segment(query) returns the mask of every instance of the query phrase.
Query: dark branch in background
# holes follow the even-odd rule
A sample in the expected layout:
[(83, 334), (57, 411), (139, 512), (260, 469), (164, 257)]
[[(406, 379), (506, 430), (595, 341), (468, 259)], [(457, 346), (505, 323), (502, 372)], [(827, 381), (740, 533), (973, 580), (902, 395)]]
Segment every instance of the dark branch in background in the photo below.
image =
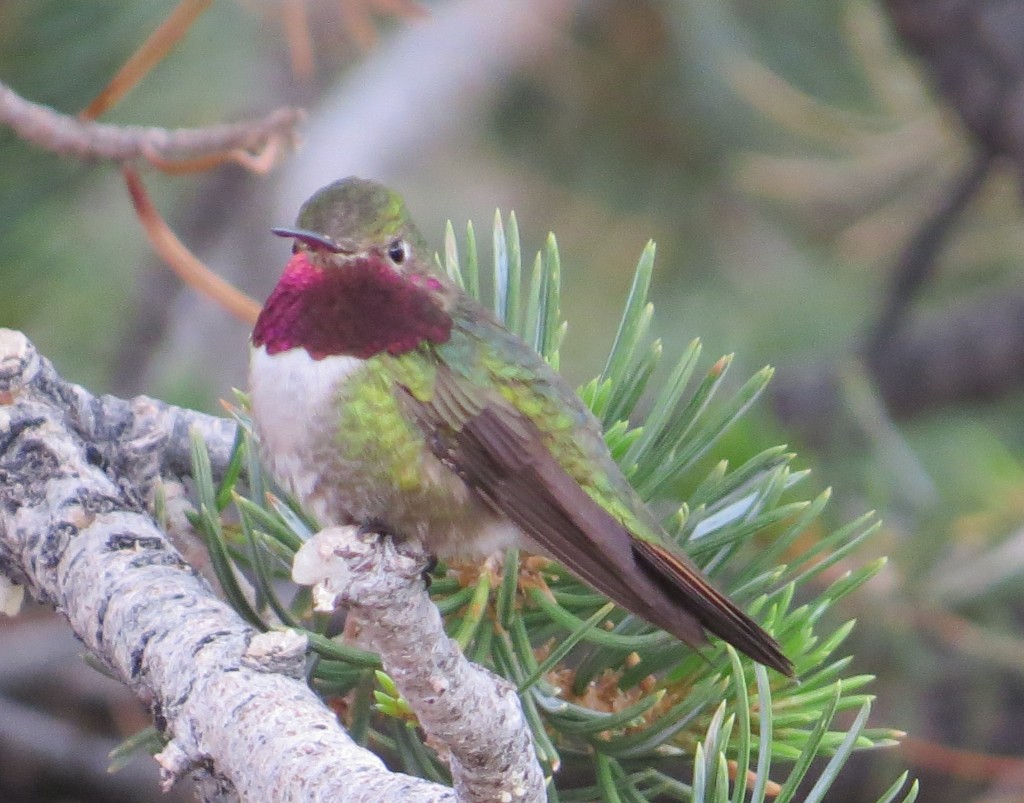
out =
[(0, 82), (0, 123), (8, 126), (25, 141), (58, 154), (84, 159), (102, 159), (122, 162), (142, 159), (157, 165), (207, 158), (211, 155), (261, 151), (279, 140), (294, 141), (296, 127), (303, 118), (303, 111), (292, 108), (279, 108), (260, 120), (192, 129), (169, 129), (153, 127), (111, 125), (93, 122), (62, 114), (48, 107), (27, 100)]
[(906, 415), (927, 404), (927, 392), (934, 393), (936, 403), (989, 397), (1021, 383), (1021, 346), (1018, 298), (999, 297), (976, 310), (977, 321), (957, 311), (943, 326), (927, 326), (904, 337), (896, 337), (911, 300), (933, 271), (936, 259), (958, 217), (983, 182), (996, 156), (1009, 158), (1024, 178), (1024, 60), (1021, 49), (1024, 18), (1017, 3), (979, 3), (974, 0), (885, 0), (898, 35), (921, 60), (934, 86), (955, 110), (979, 149), (975, 162), (957, 182), (942, 205), (908, 245), (899, 264), (884, 311), (867, 340), (864, 354), (892, 412)]
[[(1011, 293), (965, 305), (915, 325), (908, 321), (911, 304), (936, 270), (938, 258), (958, 220), (989, 174), (995, 156), (985, 150), (954, 183), (938, 208), (927, 218), (903, 250), (893, 272), (881, 314), (867, 334), (859, 352), (888, 411), (896, 417), (908, 417), (942, 405), (991, 399), (1024, 383), (1024, 297)], [(770, 391), (775, 412), (786, 425), (803, 434), (811, 443), (826, 444), (835, 434), (835, 422), (844, 419), (840, 371), (842, 362), (847, 357), (781, 369)]]
[(890, 278), (889, 290), (880, 316), (865, 338), (864, 354), (869, 364), (874, 366), (884, 359), (891, 340), (901, 330), (912, 302), (924, 285), (934, 274), (941, 249), (945, 246), (957, 222), (988, 176), (993, 159), (992, 153), (986, 151), (980, 154), (963, 174), (957, 178), (935, 212), (922, 225), (903, 251)]
[(897, 32), (907, 46), (922, 59), (933, 84), (959, 115), (967, 129), (983, 150), (1012, 159), (1020, 175), (1024, 177), (1024, 62), (1021, 45), (1024, 22), (1019, 2), (978, 2), (974, 0), (884, 0)]
[[(1024, 287), (1017, 287), (959, 304), (953, 308), (901, 329), (891, 337), (871, 368), (877, 389), (890, 412), (897, 418), (907, 418), (942, 406), (991, 400), (1024, 386)], [(844, 419), (840, 371), (843, 357), (798, 366), (782, 367), (769, 390), (774, 410), (785, 423), (815, 443), (829, 442), (837, 421)]]
[(993, 295), (966, 302), (930, 319), (894, 338), (889, 347), (873, 367), (873, 373), (889, 408), (896, 416), (906, 417), (929, 407), (943, 404), (992, 400), (1020, 387), (1024, 381), (1024, 288), (1004, 288)]
[[(1010, 159), (1024, 179), (1024, 60), (1021, 49), (1024, 15), (1016, 3), (978, 3), (973, 0), (884, 0), (896, 30), (909, 49), (919, 56), (933, 84), (956, 112), (978, 147), (975, 161), (951, 187), (948, 196), (907, 245), (895, 269), (883, 310), (860, 349), (883, 401), (894, 416), (905, 417), (946, 405), (992, 399), (1024, 386), (1024, 292), (1019, 288), (1000, 291), (991, 297), (964, 304), (920, 323), (907, 323), (909, 306), (934, 272), (937, 259), (961, 213), (983, 183), (997, 157)], [(828, 442), (844, 408), (838, 363), (849, 357), (780, 370), (771, 392), (776, 413), (789, 425), (813, 441)]]

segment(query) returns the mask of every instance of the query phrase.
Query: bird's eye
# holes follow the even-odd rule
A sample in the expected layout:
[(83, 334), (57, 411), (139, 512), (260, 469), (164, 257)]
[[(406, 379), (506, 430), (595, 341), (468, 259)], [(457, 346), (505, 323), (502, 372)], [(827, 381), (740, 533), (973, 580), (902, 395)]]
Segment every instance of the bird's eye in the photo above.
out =
[(402, 264), (407, 258), (409, 254), (409, 245), (403, 240), (396, 240), (388, 246), (387, 255), (396, 264)]

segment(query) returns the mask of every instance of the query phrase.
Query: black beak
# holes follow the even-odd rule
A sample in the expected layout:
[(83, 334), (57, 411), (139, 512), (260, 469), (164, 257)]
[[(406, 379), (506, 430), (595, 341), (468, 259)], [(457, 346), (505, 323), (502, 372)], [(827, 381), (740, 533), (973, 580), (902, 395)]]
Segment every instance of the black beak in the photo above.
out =
[(352, 253), (349, 248), (336, 242), (327, 236), (307, 230), (278, 227), (270, 229), (274, 234), (281, 237), (291, 238), (312, 248), (325, 250), (334, 253)]

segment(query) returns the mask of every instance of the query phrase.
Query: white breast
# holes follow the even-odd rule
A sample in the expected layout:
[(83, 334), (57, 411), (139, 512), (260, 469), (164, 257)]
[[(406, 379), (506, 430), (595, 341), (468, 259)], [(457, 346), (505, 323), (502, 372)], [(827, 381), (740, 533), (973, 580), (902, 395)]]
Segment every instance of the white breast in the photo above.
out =
[(364, 364), (363, 360), (349, 356), (332, 356), (314, 361), (302, 347), (269, 356), (264, 346), (251, 349), (249, 384), (253, 416), (264, 460), (276, 479), (294, 495), (303, 500), (311, 493), (316, 476), (309, 456), (331, 436), (329, 429), (337, 419), (337, 400), (346, 380)]
[[(351, 497), (352, 489), (323, 482), (322, 467), (337, 457), (335, 444), (341, 399), (345, 384), (366, 362), (357, 358), (339, 355), (314, 361), (302, 347), (269, 356), (263, 346), (251, 350), (249, 381), (253, 416), (263, 462), (278, 482), (323, 524), (341, 523), (339, 511), (344, 510), (355, 518), (387, 518), (396, 522), (404, 536), (419, 538), (438, 554), (472, 556), (485, 555), (520, 541), (519, 531), (511, 523), (485, 509), (471, 497), (467, 488), (446, 466), (429, 456), (422, 463), (424, 478), (441, 488), (451, 503), (435, 509), (407, 508), (400, 493), (378, 488), (371, 494), (366, 487), (355, 497)], [(349, 473), (360, 471), (360, 465), (348, 465)], [(469, 528), (475, 530), (473, 539), (465, 537)]]

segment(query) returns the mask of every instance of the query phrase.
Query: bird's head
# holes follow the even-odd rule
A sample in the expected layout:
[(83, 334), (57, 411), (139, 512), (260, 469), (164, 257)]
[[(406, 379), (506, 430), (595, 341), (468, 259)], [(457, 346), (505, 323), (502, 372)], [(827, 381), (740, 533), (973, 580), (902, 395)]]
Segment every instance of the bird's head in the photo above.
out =
[(336, 354), (367, 358), (383, 351), (393, 354), (405, 353), (425, 342), (446, 342), (452, 326), (448, 311), (455, 287), (433, 270), (425, 241), (412, 221), (401, 196), (378, 183), (349, 176), (317, 191), (301, 208), (294, 228), (273, 228), (275, 234), (293, 239), (293, 255), (259, 317), (252, 338), (254, 346), (265, 346), (270, 354), (302, 346), (316, 359)]

